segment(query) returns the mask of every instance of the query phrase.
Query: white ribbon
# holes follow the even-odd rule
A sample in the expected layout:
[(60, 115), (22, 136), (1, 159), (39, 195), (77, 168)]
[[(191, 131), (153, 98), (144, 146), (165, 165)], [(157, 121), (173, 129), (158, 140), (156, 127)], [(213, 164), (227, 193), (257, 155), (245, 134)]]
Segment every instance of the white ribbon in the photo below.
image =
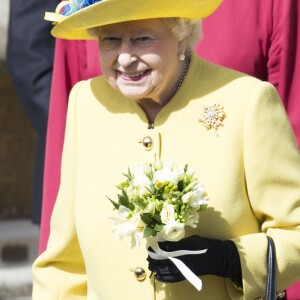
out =
[(194, 251), (184, 250), (180, 250), (171, 252), (163, 251), (163, 250), (159, 248), (159, 246), (157, 242), (154, 238), (150, 237), (148, 238), (147, 239), (147, 247), (151, 247), (155, 252), (156, 253), (148, 251), (149, 256), (154, 259), (159, 260), (163, 260), (167, 258), (171, 260), (176, 266), (185, 278), (199, 291), (202, 289), (202, 283), (201, 279), (197, 276), (180, 260), (176, 258), (177, 256), (188, 255), (195, 255), (202, 254), (207, 252), (207, 249), (200, 250)]

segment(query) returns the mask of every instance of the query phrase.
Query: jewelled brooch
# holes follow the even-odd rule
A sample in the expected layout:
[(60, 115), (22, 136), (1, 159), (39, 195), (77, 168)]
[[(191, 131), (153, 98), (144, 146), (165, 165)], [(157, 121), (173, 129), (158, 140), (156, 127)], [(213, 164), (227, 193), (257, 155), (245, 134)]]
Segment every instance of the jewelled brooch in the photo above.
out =
[(223, 122), (226, 116), (222, 106), (217, 103), (212, 105), (203, 107), (203, 110), (198, 121), (203, 124), (206, 129), (209, 130), (213, 129), (214, 130), (216, 134), (218, 129), (218, 128), (224, 125)]

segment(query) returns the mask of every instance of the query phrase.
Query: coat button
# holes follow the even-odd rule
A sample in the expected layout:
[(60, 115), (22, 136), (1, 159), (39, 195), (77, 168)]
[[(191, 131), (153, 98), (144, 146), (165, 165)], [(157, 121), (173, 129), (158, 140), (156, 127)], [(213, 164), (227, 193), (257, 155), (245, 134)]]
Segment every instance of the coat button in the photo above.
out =
[(138, 281), (142, 281), (145, 280), (146, 276), (146, 272), (143, 268), (139, 267), (138, 267), (134, 269), (134, 274), (136, 278)]
[(153, 142), (152, 138), (149, 136), (145, 136), (147, 137), (144, 137), (142, 141), (141, 141), (144, 147), (144, 149), (148, 151), (152, 149), (154, 145)]

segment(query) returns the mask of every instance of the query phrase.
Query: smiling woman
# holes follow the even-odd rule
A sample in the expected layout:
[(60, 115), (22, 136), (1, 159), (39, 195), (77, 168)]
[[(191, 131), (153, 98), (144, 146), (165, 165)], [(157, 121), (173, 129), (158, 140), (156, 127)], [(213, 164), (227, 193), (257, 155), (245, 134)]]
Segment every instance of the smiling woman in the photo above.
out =
[[(278, 279), (278, 291), (283, 290), (298, 279), (300, 263), (295, 263), (300, 250), (299, 219), (300, 185), (300, 158), (293, 134), (276, 91), (271, 85), (249, 76), (204, 61), (194, 54), (193, 47), (201, 32), (200, 19), (205, 18), (217, 8), (221, 1), (205, 0), (173, 0), (171, 8), (168, 0), (161, 0), (159, 9), (156, 0), (104, 0), (83, 8), (76, 2), (78, 9), (67, 16), (58, 15), (61, 5), (55, 13), (46, 16), (57, 23), (52, 32), (55, 37), (71, 39), (98, 39), (103, 76), (80, 82), (72, 90), (69, 103), (60, 188), (52, 218), (50, 239), (46, 250), (36, 261), (33, 268), (34, 279), (33, 300), (86, 299), (93, 300), (142, 298), (146, 300), (253, 299), (264, 296), (266, 272), (267, 236), (272, 236), (277, 250)], [(144, 228), (141, 247), (132, 249), (126, 235), (138, 235), (140, 228)], [(115, 219), (108, 198), (118, 210), (120, 218)], [(119, 190), (117, 203), (109, 198)], [(121, 242), (115, 239), (114, 234), (120, 238), (124, 237)], [(127, 178), (121, 183), (122, 174)], [(282, 203), (282, 195), (287, 196)], [(206, 209), (199, 204), (207, 204)], [(114, 220), (113, 229), (110, 220)]]
[[(102, 58), (101, 62), (102, 70), (112, 87), (118, 89), (122, 94), (134, 99), (141, 105), (147, 116), (149, 124), (153, 124), (156, 115), (161, 108), (169, 101), (179, 88), (186, 74), (194, 46), (200, 38), (201, 32), (201, 21), (196, 19), (169, 18), (165, 19), (154, 19), (133, 21), (101, 26), (88, 29), (89, 34), (99, 40), (99, 44), (100, 54)], [(143, 101), (146, 97), (147, 101)]]
[[(99, 31), (99, 44), (100, 54), (102, 58), (101, 65), (103, 73), (112, 87), (119, 90), (124, 95), (137, 101), (143, 108), (148, 118), (149, 123), (153, 123), (156, 116), (152, 111), (154, 106), (160, 108), (166, 104), (176, 92), (183, 69), (186, 62), (178, 59), (179, 55), (185, 53), (186, 47), (186, 40), (179, 42), (170, 29), (162, 19), (152, 19), (120, 23), (103, 26)], [(147, 105), (151, 98), (151, 106)], [(146, 98), (149, 101), (142, 101)], [(158, 110), (154, 111), (157, 115)]]

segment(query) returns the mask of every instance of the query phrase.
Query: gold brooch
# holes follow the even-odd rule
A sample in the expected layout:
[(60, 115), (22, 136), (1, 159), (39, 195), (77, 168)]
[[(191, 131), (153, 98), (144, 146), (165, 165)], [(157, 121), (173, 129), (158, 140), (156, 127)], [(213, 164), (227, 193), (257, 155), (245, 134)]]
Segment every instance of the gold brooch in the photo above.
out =
[(202, 123), (207, 130), (213, 129), (217, 133), (218, 128), (223, 125), (223, 120), (225, 119), (226, 115), (224, 111), (222, 106), (219, 105), (221, 104), (214, 104), (210, 106), (205, 106), (203, 107), (203, 111), (198, 121)]

